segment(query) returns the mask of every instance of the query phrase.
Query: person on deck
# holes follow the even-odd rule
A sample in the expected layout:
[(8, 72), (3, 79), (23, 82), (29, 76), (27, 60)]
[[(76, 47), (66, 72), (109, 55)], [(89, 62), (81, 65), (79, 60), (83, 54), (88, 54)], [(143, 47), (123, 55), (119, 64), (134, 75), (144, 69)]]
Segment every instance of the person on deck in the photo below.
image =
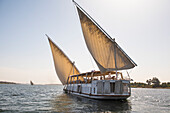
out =
[(109, 73), (108, 78), (108, 79), (112, 79), (111, 74), (112, 73)]

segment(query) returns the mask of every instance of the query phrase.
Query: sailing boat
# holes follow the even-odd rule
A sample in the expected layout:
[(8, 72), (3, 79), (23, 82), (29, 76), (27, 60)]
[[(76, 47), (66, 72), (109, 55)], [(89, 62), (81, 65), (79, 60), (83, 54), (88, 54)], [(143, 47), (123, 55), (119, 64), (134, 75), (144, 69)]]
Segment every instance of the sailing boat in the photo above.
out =
[(34, 85), (32, 81), (29, 82), (31, 83), (29, 84)]
[(80, 7), (75, 1), (73, 1), (77, 9), (81, 25), (82, 30), (87, 47), (97, 65), (100, 70), (101, 71), (94, 71), (83, 73), (81, 73), (75, 65), (57, 45), (46, 35), (48, 38), (52, 52), (56, 72), (60, 80), (64, 86), (63, 90), (67, 93), (86, 97), (96, 99), (126, 99), (131, 95), (130, 78), (128, 79), (124, 78), (123, 74), (122, 74), (121, 70), (124, 70), (133, 68), (138, 65), (129, 57), (115, 41), (115, 39), (112, 39), (87, 12)]

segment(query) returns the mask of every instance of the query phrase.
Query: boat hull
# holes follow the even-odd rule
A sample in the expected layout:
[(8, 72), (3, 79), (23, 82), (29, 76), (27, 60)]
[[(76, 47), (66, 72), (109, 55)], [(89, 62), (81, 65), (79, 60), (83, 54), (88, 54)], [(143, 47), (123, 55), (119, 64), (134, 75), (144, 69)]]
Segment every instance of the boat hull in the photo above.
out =
[(130, 98), (130, 94), (94, 94), (82, 93), (68, 90), (64, 89), (63, 90), (64, 92), (68, 94), (79, 96), (93, 99), (104, 100), (124, 100), (128, 98), (129, 96)]
[(80, 96), (93, 99), (104, 100), (124, 100), (128, 98), (129, 97), (131, 96), (129, 95), (94, 95), (90, 94), (92, 95), (88, 94), (81, 94), (83, 93), (79, 94), (81, 93), (71, 92), (65, 91), (65, 93), (74, 95), (79, 96)]
[(107, 100), (127, 99), (131, 94), (130, 81), (124, 80), (95, 80), (90, 83), (84, 84), (81, 83), (77, 84), (67, 84), (64, 88), (63, 90), (67, 93), (70, 94), (86, 97), (94, 99), (103, 99)]
[(65, 93), (74, 95), (79, 96), (80, 96), (93, 99), (106, 100), (124, 100), (128, 98), (129, 97), (131, 96), (129, 95), (101, 95), (87, 94), (80, 93), (69, 91), (63, 89)]

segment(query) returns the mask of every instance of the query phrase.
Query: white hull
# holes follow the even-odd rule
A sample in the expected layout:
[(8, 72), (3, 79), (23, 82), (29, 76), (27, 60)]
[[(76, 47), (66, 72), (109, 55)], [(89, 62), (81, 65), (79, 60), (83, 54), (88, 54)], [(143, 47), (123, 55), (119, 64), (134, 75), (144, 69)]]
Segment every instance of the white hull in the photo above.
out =
[[(123, 84), (128, 84), (129, 86), (130, 82), (129, 81), (121, 80), (121, 82), (120, 83), (118, 82), (109, 80), (108, 82), (108, 80), (104, 80), (103, 79), (102, 84), (104, 87), (101, 87), (101, 81), (97, 80), (98, 81), (94, 81), (90, 84), (70, 84), (64, 87), (66, 88), (63, 89), (66, 93), (75, 95), (80, 96), (81, 96), (93, 99), (100, 99), (109, 100), (128, 99), (126, 98), (130, 97), (130, 87), (126, 87), (127, 85), (126, 86)], [(109, 86), (113, 83), (116, 84), (114, 88)], [(121, 83), (123, 85), (118, 86), (117, 83), (120, 84)], [(113, 88), (114, 90), (110, 89)]]
[[(82, 94), (73, 92), (69, 92), (69, 94), (73, 94), (73, 95), (85, 97), (93, 99), (97, 99), (108, 100), (121, 100), (126, 99), (131, 96), (129, 95), (96, 95)], [(68, 93), (67, 91), (66, 93)]]

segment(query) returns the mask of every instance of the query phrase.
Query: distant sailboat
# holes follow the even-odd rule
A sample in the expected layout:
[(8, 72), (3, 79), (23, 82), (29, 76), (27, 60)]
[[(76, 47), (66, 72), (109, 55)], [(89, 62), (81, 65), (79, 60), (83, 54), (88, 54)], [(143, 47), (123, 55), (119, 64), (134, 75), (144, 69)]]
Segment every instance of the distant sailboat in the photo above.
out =
[(74, 1), (73, 1), (75, 4), (79, 15), (81, 26), (86, 44), (88, 49), (97, 65), (100, 70), (101, 71), (93, 71), (84, 73), (80, 73), (76, 66), (74, 64), (64, 53), (47, 35), (50, 45), (52, 51), (55, 68), (58, 76), (63, 85), (65, 85), (64, 89), (63, 90), (67, 93), (78, 95), (90, 98), (97, 99), (124, 99), (128, 98), (131, 94), (130, 79), (125, 79), (120, 71), (133, 68), (138, 65), (127, 55), (115, 41), (115, 39), (113, 39), (97, 24), (98, 23)]
[(31, 83), (29, 84), (34, 85), (32, 81), (29, 82)]

